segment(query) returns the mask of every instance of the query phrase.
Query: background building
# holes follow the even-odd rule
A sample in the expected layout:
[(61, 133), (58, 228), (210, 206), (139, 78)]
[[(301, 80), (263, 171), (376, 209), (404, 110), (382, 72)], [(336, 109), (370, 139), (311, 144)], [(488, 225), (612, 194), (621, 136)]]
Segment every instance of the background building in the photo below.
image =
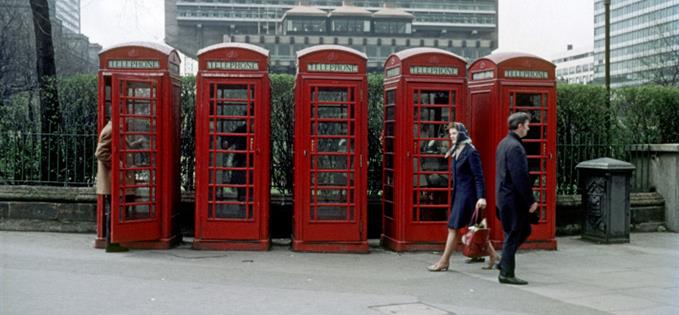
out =
[[(650, 82), (668, 85), (679, 85), (679, 0), (612, 0), (610, 8), (610, 20), (611, 26), (610, 37), (611, 87), (634, 85)], [(604, 81), (604, 51), (605, 21), (603, 0), (595, 0), (594, 19), (594, 46), (595, 82), (600, 83)]]
[(49, 0), (50, 10), (50, 14), (54, 17), (61, 21), (63, 27), (72, 33), (80, 34), (80, 0)]
[(572, 45), (568, 45), (567, 50), (553, 57), (552, 61), (556, 66), (556, 76), (558, 81), (569, 83), (575, 83), (586, 84), (592, 82), (594, 77), (594, 54), (591, 47), (582, 49), (573, 49)]
[(166, 42), (192, 58), (200, 48), (220, 42), (242, 42), (258, 45), (270, 50), (272, 70), (294, 72), (296, 52), (306, 47), (319, 44), (337, 44), (354, 48), (367, 54), (370, 71), (380, 70), (387, 56), (393, 52), (412, 47), (435, 47), (450, 51), (468, 59), (474, 59), (491, 53), (497, 46), (498, 5), (497, 0), (423, 0), (419, 1), (403, 0), (382, 1), (364, 0), (347, 1), (335, 0), (315, 0), (301, 1), (306, 5), (298, 5), (298, 0), (165, 0)]

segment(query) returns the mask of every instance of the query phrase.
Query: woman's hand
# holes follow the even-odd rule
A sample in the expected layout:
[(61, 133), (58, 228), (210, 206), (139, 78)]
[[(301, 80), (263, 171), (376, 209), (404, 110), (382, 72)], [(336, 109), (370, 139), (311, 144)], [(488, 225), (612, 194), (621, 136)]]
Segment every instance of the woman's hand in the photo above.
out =
[(477, 200), (476, 207), (480, 209), (485, 209), (487, 205), (486, 199), (485, 198), (481, 198)]

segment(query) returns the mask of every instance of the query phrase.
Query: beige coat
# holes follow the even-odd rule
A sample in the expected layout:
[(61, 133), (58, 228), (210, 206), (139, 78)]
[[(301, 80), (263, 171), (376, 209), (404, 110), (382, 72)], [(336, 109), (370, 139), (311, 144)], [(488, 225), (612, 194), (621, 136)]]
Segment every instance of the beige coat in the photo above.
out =
[(97, 194), (107, 195), (111, 195), (111, 179), (112, 135), (112, 126), (111, 121), (109, 121), (102, 130), (99, 136), (97, 148), (96, 147), (95, 155), (98, 160), (96, 182), (96, 190)]

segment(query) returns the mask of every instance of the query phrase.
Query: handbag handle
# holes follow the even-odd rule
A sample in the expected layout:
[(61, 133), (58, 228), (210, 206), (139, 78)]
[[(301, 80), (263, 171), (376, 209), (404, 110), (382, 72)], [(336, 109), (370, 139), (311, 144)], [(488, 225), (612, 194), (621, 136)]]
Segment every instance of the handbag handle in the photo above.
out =
[(480, 208), (476, 204), (474, 212), (470, 221), (469, 226), (476, 225), (476, 224), (478, 217), (478, 213)]

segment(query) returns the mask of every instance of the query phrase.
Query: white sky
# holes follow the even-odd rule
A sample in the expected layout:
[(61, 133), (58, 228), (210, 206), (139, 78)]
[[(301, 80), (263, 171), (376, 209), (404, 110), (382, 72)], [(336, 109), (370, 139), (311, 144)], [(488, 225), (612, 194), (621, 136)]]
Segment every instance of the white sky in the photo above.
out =
[[(567, 44), (573, 44), (575, 49), (591, 47), (593, 43), (593, 0), (499, 0), (499, 51), (520, 51), (534, 54), (550, 60), (555, 54), (565, 51)], [(122, 42), (140, 40), (162, 42), (164, 37), (164, 0), (81, 0), (81, 31), (93, 41), (105, 47)]]

